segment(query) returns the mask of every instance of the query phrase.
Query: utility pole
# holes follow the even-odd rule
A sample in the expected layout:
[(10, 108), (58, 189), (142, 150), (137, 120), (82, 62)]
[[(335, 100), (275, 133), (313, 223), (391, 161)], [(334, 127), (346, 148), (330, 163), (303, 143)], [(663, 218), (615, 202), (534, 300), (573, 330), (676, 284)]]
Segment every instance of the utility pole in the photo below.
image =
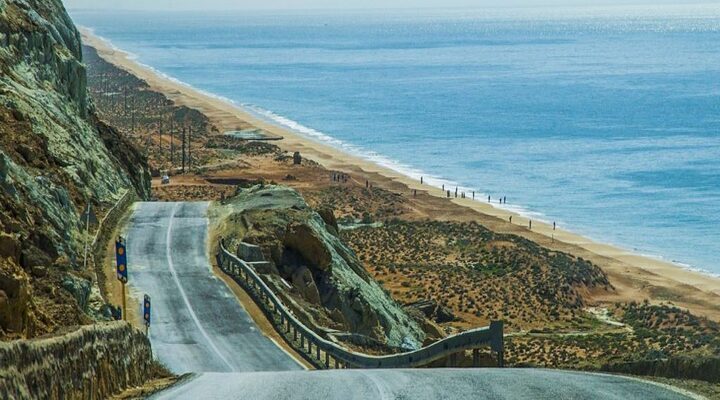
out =
[(171, 118), (170, 123), (170, 158), (171, 170), (174, 164), (174, 139), (173, 135), (174, 131), (173, 122)]
[(182, 170), (181, 170), (183, 174), (185, 173), (186, 157), (186, 130), (185, 126), (183, 126), (182, 135)]
[(131, 131), (134, 136), (135, 132), (135, 98), (133, 95), (132, 102), (132, 111), (131, 109), (132, 114), (131, 119), (132, 117)]
[(159, 157), (162, 157), (162, 127), (163, 129), (162, 119), (159, 123), (159, 128), (158, 132), (159, 136), (159, 148), (160, 152)]
[(188, 170), (191, 170), (191, 164), (192, 160), (191, 156), (192, 130), (192, 125), (189, 125), (188, 128)]

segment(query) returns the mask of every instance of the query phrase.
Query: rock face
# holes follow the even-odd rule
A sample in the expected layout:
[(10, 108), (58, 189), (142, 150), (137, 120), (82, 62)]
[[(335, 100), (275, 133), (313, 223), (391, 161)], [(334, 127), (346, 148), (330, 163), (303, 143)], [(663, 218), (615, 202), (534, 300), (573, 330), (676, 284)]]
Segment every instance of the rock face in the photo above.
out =
[(149, 340), (141, 333), (122, 321), (84, 327), (64, 336), (42, 339), (18, 341), (0, 344), (0, 399), (94, 399), (107, 398), (128, 387), (138, 386), (154, 375), (152, 353)]
[[(83, 298), (76, 284), (61, 284), (71, 270), (74, 277), (86, 282), (92, 274), (82, 270), (82, 246), (84, 239), (80, 215), (89, 202), (95, 210), (109, 209), (126, 189), (134, 190), (142, 199), (149, 196), (149, 175), (145, 159), (114, 130), (98, 120), (87, 97), (85, 69), (82, 60), (79, 35), (60, 0), (0, 0), (0, 260), (1, 290), (0, 313), (17, 322), (8, 323), (6, 318), (0, 317), (0, 330), (13, 336), (29, 336), (50, 332), (57, 326), (86, 322), (80, 302)], [(27, 292), (27, 301), (12, 297)], [(22, 282), (23, 290), (17, 291), (13, 282)]]
[(237, 256), (246, 261), (251, 262), (261, 262), (265, 260), (262, 250), (259, 246), (242, 242), (238, 245)]
[(442, 323), (454, 321), (456, 318), (450, 309), (437, 303), (435, 300), (422, 300), (417, 302), (405, 305), (407, 306), (405, 307), (417, 309), (427, 318), (437, 323)]
[(298, 193), (289, 188), (278, 186), (256, 186), (248, 189), (241, 189), (235, 197), (226, 199), (225, 203), (212, 211), (220, 234), (226, 239), (226, 244), (234, 246), (243, 241), (259, 246), (263, 252), (265, 260), (273, 264), (277, 272), (263, 275), (264, 279), (281, 295), (303, 320), (322, 334), (327, 328), (364, 335), (389, 346), (399, 348), (419, 348), (426, 336), (419, 324), (394, 302), (368, 274), (353, 252), (332, 233), (332, 229), (321, 216), (310, 208)]

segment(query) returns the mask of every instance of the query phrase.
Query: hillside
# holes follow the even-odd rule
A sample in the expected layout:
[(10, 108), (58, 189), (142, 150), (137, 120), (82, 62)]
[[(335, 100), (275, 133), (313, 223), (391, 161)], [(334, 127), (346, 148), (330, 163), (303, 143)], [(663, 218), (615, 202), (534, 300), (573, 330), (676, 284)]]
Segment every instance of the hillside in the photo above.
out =
[(82, 59), (80, 36), (60, 0), (0, 0), (0, 338), (29, 337), (56, 331), (64, 326), (87, 323), (94, 319), (108, 317), (91, 267), (84, 267), (83, 244), (94, 231), (84, 232), (83, 210), (90, 204), (95, 223), (129, 189), (142, 198), (150, 197), (149, 173), (146, 161), (118, 132), (100, 121), (87, 95), (85, 66)]

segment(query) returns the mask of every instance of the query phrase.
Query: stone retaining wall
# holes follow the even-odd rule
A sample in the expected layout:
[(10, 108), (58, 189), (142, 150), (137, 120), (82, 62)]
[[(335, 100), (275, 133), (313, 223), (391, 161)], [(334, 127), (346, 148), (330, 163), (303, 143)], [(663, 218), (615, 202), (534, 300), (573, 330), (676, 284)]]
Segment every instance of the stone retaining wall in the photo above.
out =
[(0, 399), (102, 399), (130, 387), (138, 386), (152, 377), (153, 358), (149, 340), (139, 331), (124, 322), (113, 322), (101, 324), (85, 326), (65, 335), (47, 338), (0, 343)]
[(120, 219), (128, 208), (139, 198), (133, 189), (128, 189), (125, 193), (107, 213), (101, 221), (90, 248), (91, 253), (91, 260), (94, 266), (100, 292), (103, 298), (107, 301), (106, 277), (103, 271), (103, 267), (106, 259), (106, 247), (108, 242), (112, 239), (111, 236), (117, 226)]

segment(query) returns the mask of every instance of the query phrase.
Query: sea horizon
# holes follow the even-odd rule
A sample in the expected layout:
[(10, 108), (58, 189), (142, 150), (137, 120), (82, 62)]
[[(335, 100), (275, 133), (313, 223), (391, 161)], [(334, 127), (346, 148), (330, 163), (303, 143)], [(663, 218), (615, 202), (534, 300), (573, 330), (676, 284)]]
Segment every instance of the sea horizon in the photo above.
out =
[[(183, 48), (184, 43), (168, 41), (165, 36), (156, 43), (144, 43), (140, 44), (117, 33), (118, 26), (91, 23), (94, 13), (79, 12), (85, 16), (78, 17), (80, 23), (115, 47), (130, 54), (140, 63), (167, 78), (196, 89), (241, 108), (266, 121), (273, 123), (322, 143), (330, 145), (345, 152), (362, 157), (384, 167), (389, 168), (417, 180), (422, 176), (426, 182), (434, 186), (446, 185), (468, 193), (475, 191), (479, 201), (490, 194), (493, 206), (503, 208), (538, 221), (549, 223), (557, 222), (562, 229), (576, 233), (598, 242), (609, 244), (636, 254), (673, 263), (681, 267), (700, 272), (716, 277), (720, 276), (720, 270), (713, 255), (720, 247), (706, 248), (705, 252), (701, 251), (701, 245), (697, 245), (697, 250), (687, 250), (686, 242), (681, 242), (674, 248), (666, 246), (668, 239), (664, 237), (664, 241), (636, 241), (632, 239), (639, 236), (652, 235), (654, 229), (658, 230), (658, 224), (663, 221), (662, 217), (649, 222), (648, 226), (638, 226), (635, 222), (637, 229), (633, 229), (632, 224), (623, 225), (622, 217), (609, 222), (623, 228), (620, 235), (608, 229), (596, 229), (591, 226), (594, 219), (603, 219), (587, 205), (598, 198), (583, 199), (587, 203), (578, 205), (589, 218), (579, 220), (573, 212), (565, 213), (552, 207), (552, 202), (539, 202), (526, 194), (521, 194), (520, 189), (534, 177), (526, 177), (527, 182), (521, 179), (508, 184), (508, 189), (502, 188), (499, 183), (507, 179), (502, 174), (513, 170), (501, 166), (499, 173), (495, 174), (497, 181), (483, 185), (483, 182), (473, 182), (467, 178), (477, 171), (472, 168), (442, 169), (442, 157), (448, 154), (440, 154), (435, 158), (425, 155), (424, 164), (430, 164), (430, 168), (422, 166), (389, 151), (393, 146), (401, 146), (416, 139), (406, 134), (410, 127), (419, 131), (431, 127), (433, 123), (425, 121), (425, 125), (409, 127), (401, 126), (405, 135), (395, 142), (387, 141), (374, 137), (368, 142), (361, 139), (365, 138), (355, 132), (347, 132), (345, 124), (353, 123), (352, 118), (324, 127), (318, 122), (326, 118), (322, 113), (311, 113), (306, 110), (300, 110), (286, 104), (293, 101), (292, 96), (280, 96), (282, 89), (276, 91), (274, 101), (269, 101), (265, 98), (253, 99), (257, 94), (246, 96), (236, 94), (231, 90), (224, 92), (216, 87), (221, 83), (205, 84), (192, 79), (192, 72), (187, 76), (183, 76), (183, 65), (176, 60), (171, 63), (171, 55), (166, 54), (154, 60), (149, 54), (155, 51), (192, 51), (191, 47)], [(690, 161), (702, 163), (720, 154), (720, 143), (717, 136), (713, 137), (712, 132), (718, 125), (720, 117), (712, 107), (704, 111), (710, 120), (703, 126), (694, 126), (684, 130), (670, 125), (655, 128), (669, 134), (659, 137), (648, 134), (632, 136), (611, 135), (600, 141), (594, 141), (580, 135), (565, 137), (558, 133), (538, 139), (521, 135), (515, 141), (500, 137), (488, 136), (483, 144), (482, 151), (496, 151), (504, 146), (516, 146), (525, 139), (529, 142), (534, 140), (533, 145), (538, 146), (543, 158), (555, 153), (552, 147), (566, 145), (575, 152), (595, 146), (604, 145), (600, 151), (612, 155), (614, 145), (620, 143), (624, 146), (623, 151), (630, 151), (626, 156), (632, 156), (633, 150), (656, 146), (660, 151), (655, 156), (673, 152), (685, 148), (698, 153), (696, 159)], [(720, 36), (720, 14), (701, 17), (693, 16), (692, 12), (688, 13), (687, 7), (683, 7), (683, 17), (702, 22), (688, 31), (697, 32), (708, 34), (714, 38)], [(668, 29), (667, 21), (658, 21), (651, 16), (644, 20), (645, 28), (641, 29), (642, 33), (655, 32), (668, 33), (659, 28)], [(706, 222), (712, 226), (712, 212), (708, 212), (706, 221), (692, 221), (692, 224), (663, 226), (659, 231), (667, 229), (690, 231), (696, 226)], [(706, 78), (711, 98), (718, 98), (720, 91), (719, 87), (713, 89), (712, 80), (720, 75), (720, 69), (711, 70)], [(675, 176), (655, 178), (642, 178), (654, 185), (662, 184), (664, 179), (671, 179), (673, 184), (683, 183), (684, 174), (680, 171)], [(529, 45), (564, 45), (562, 38), (540, 38), (536, 44), (531, 39)], [(698, 232), (696, 237), (690, 237), (690, 242), (695, 238), (700, 239), (703, 235), (708, 243), (720, 236), (717, 228), (709, 233)], [(717, 169), (710, 169), (708, 175), (699, 179), (706, 179), (705, 185), (711, 187), (720, 176)], [(493, 39), (488, 42), (479, 44), (479, 46), (491, 47), (514, 46), (515, 43), (507, 44), (501, 40)], [(598, 23), (595, 27), (601, 30), (609, 29), (617, 35), (634, 29), (625, 24), (625, 30), (617, 31), (618, 27), (610, 27)], [(705, 210), (713, 211), (712, 199), (720, 198), (720, 194), (717, 190), (709, 194)], [(385, 50), (396, 50), (403, 51), (420, 48), (403, 43), (401, 47), (386, 46)], [(266, 43), (253, 47), (245, 43), (243, 49), (275, 49)], [(347, 50), (347, 46), (334, 44), (320, 49), (325, 51), (337, 49)], [(496, 205), (497, 196), (505, 196), (509, 197), (508, 204)], [(256, 68), (266, 68), (270, 60), (263, 58), (261, 62), (252, 66)], [(517, 157), (529, 155), (522, 151), (511, 155), (516, 163), (522, 162)], [(569, 182), (564, 182), (568, 187), (567, 191), (581, 190), (585, 187), (572, 187), (572, 178)], [(608, 207), (634, 207), (630, 202), (621, 202)], [(270, 74), (266, 75), (259, 74), (254, 78), (263, 78), (259, 81), (269, 82)], [(196, 50), (203, 50), (202, 41), (195, 40)], [(264, 30), (271, 30), (273, 22), (265, 21)], [(313, 16), (307, 25), (297, 24), (304, 27), (311, 26), (317, 22)], [(330, 113), (335, 117), (340, 116), (349, 117), (332, 109)], [(674, 25), (669, 31), (688, 33)], [(426, 145), (432, 145), (432, 138), (422, 137)], [(669, 185), (670, 190), (682, 189), (682, 185)], [(208, 13), (210, 19), (216, 23), (218, 17), (212, 13)], [(457, 43), (445, 44), (439, 48), (453, 48)], [(714, 5), (700, 7), (713, 10), (720, 9)], [(362, 46), (355, 43), (353, 50), (362, 51)], [(494, 159), (487, 164), (500, 164), (502, 160)], [(501, 23), (519, 21), (517, 16)], [(243, 73), (242, 69), (234, 71), (233, 75), (238, 76)], [(138, 13), (130, 12), (126, 17), (131, 19)], [(628, 173), (642, 173), (648, 171), (620, 171)], [(455, 139), (461, 142), (469, 137), (462, 136)], [(694, 188), (690, 188), (688, 194), (695, 196)], [(605, 128), (613, 132), (617, 127), (609, 126)], [(665, 216), (669, 216), (673, 208), (669, 207)], [(688, 198), (674, 199), (675, 204)], [(706, 130), (698, 135), (691, 135), (699, 130)], [(333, 98), (327, 102), (337, 101), (343, 98)], [(639, 191), (648, 190), (648, 187), (639, 187)], [(527, 37), (517, 41), (528, 42)], [(660, 193), (669, 187), (660, 187)], [(488, 167), (481, 162), (479, 168)], [(500, 143), (491, 144), (496, 138)], [(542, 164), (543, 160), (531, 160)], [(673, 21), (678, 16), (669, 16)], [(227, 17), (222, 17), (221, 20), (227, 22)], [(284, 104), (274, 108), (273, 104)], [(424, 78), (432, 80), (432, 75)], [(233, 77), (225, 77), (226, 82)], [(589, 160), (597, 164), (597, 159)], [(263, 56), (256, 54), (259, 60)], [(361, 121), (365, 122), (364, 118), (358, 117)], [(550, 32), (550, 36), (558, 32)], [(546, 71), (548, 75), (554, 71)], [(433, 109), (425, 109), (427, 113)], [(704, 97), (695, 93), (694, 96)], [(577, 16), (568, 18), (582, 18)], [(719, 90), (715, 94), (712, 90)], [(718, 119), (713, 121), (713, 116)], [(571, 162), (564, 159), (565, 163)], [(432, 49), (432, 45), (426, 47)], [(467, 17), (472, 21), (472, 17)]]

